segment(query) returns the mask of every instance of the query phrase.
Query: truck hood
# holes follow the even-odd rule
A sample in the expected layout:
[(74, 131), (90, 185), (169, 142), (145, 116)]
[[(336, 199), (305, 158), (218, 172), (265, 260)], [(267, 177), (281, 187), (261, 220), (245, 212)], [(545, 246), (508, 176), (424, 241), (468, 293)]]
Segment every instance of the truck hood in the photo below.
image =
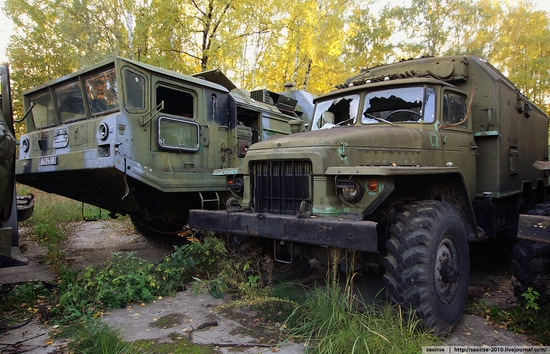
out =
[(377, 125), (375, 126), (365, 126), (359, 127), (355, 126), (326, 129), (312, 131), (270, 139), (252, 145), (250, 151), (259, 150), (289, 148), (324, 147), (339, 146), (344, 144), (349, 148), (358, 147), (380, 149), (378, 148), (397, 149), (436, 149), (440, 147), (440, 135), (432, 130), (414, 129), (401, 126)]

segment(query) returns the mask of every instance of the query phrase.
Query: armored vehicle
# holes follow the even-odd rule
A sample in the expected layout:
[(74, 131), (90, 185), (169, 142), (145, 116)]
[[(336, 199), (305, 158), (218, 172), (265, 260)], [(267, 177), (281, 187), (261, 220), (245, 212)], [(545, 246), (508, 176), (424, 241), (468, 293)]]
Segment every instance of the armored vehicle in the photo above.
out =
[[(293, 91), (288, 95), (262, 90), (249, 93), (238, 89), (218, 70), (188, 76), (119, 57), (115, 57), (98, 64), (24, 92), (26, 134), (20, 137), (20, 152), (16, 169), (18, 182), (49, 192), (54, 193), (108, 210), (112, 216), (129, 213), (138, 231), (151, 236), (181, 231), (187, 222), (188, 210), (192, 208), (221, 208), (228, 196), (239, 196), (242, 185), (238, 176), (238, 169), (251, 144), (270, 137), (290, 133), (289, 122), (308, 114), (302, 112), (298, 100), (307, 104), (309, 96)], [(212, 175), (217, 168), (223, 172)]]
[(488, 63), (474, 55), (414, 59), (368, 69), (349, 79), (338, 89), (317, 97), (311, 131), (273, 139), (253, 145), (243, 162), (244, 196), (241, 202), (229, 202), (227, 211), (191, 210), (189, 224), (193, 227), (250, 236), (249, 240), (270, 247), (276, 262), (292, 264), (301, 258), (326, 258), (326, 247), (356, 251), (357, 266), (383, 266), (386, 296), (394, 303), (407, 303), (422, 316), (426, 325), (438, 332), (447, 331), (459, 322), (466, 303), (469, 281), (469, 243), (501, 235), (516, 235), (519, 213), (545, 198), (548, 181), (544, 172), (531, 167), (535, 160), (548, 160), (548, 117), (520, 93), (505, 76)]
[(0, 167), (0, 267), (27, 264), (28, 262), (25, 258), (21, 256), (18, 245), (18, 219), (18, 212), (28, 218), (32, 213), (32, 208), (29, 197), (29, 202), (25, 207), (24, 203), (18, 211), (17, 202), (15, 176), (15, 154), (16, 142), (14, 126), (10, 85), (9, 68), (7, 64), (0, 66)]

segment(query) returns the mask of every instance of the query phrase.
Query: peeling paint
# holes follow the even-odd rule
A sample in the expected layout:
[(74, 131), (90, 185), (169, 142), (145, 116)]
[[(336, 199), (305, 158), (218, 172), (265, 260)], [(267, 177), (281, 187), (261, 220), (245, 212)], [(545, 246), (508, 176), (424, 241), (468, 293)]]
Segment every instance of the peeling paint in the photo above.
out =
[(349, 162), (348, 156), (346, 151), (346, 147), (349, 145), (344, 141), (341, 141), (339, 145), (338, 150), (340, 158), (340, 160), (346, 164), (346, 165), (350, 163)]
[(431, 132), (430, 133), (430, 142), (432, 146), (432, 147), (437, 148), (439, 147), (439, 138), (438, 134)]

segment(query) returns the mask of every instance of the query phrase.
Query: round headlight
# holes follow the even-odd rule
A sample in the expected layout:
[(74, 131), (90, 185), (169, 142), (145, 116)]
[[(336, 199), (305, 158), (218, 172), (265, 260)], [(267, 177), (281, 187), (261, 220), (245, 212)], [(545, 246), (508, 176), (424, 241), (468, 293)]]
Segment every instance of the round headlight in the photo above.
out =
[(230, 177), (229, 179), (228, 177), (227, 185), (230, 190), (237, 195), (242, 197), (244, 189), (244, 182), (242, 178), (238, 177)]
[(98, 126), (98, 138), (103, 141), (107, 139), (109, 134), (109, 129), (107, 124), (103, 122)]
[(26, 153), (28, 152), (30, 147), (30, 143), (28, 139), (29, 138), (24, 138), (21, 142), (21, 150)]
[(340, 197), (344, 200), (348, 202), (355, 203), (361, 200), (364, 194), (364, 187), (362, 182), (358, 180), (350, 178), (349, 180), (339, 179), (337, 182), (337, 190)]

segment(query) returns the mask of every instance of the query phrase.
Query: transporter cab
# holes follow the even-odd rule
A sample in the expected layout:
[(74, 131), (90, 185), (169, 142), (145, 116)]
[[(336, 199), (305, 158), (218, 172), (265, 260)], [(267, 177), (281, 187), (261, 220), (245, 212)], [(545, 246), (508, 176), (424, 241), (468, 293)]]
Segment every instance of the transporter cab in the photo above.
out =
[[(116, 57), (27, 91), (23, 95), (27, 133), (20, 138), (20, 151), (16, 169), (17, 181), (48, 192), (54, 193), (108, 210), (113, 217), (119, 214), (129, 214), (137, 230), (146, 235), (174, 234), (184, 229), (190, 208), (220, 209), (229, 196), (239, 196), (243, 184), (236, 176), (242, 161), (252, 143), (279, 135), (290, 134), (290, 122), (303, 113), (298, 110), (297, 99), (265, 90), (249, 93), (238, 89), (220, 72), (215, 70), (191, 76), (181, 74), (126, 59)], [(213, 176), (215, 169), (220, 169), (224, 172)], [(289, 95), (299, 93), (293, 90)]]
[(238, 206), (234, 203), (225, 211), (191, 210), (189, 224), (193, 227), (244, 235), (263, 246), (277, 261), (291, 264), (302, 258), (326, 259), (327, 247), (354, 251), (361, 256), (354, 267), (376, 264), (384, 267), (385, 292), (389, 300), (410, 305), (422, 316), (426, 325), (438, 332), (448, 331), (460, 320), (467, 299), (469, 282), (469, 242), (516, 233), (519, 213), (544, 198), (548, 183), (545, 173), (533, 167), (535, 161), (548, 159), (548, 117), (530, 102), (494, 67), (472, 55), (409, 60), (368, 69), (349, 79), (338, 89), (317, 98), (311, 131), (265, 141), (252, 146), (244, 161), (244, 197)]

